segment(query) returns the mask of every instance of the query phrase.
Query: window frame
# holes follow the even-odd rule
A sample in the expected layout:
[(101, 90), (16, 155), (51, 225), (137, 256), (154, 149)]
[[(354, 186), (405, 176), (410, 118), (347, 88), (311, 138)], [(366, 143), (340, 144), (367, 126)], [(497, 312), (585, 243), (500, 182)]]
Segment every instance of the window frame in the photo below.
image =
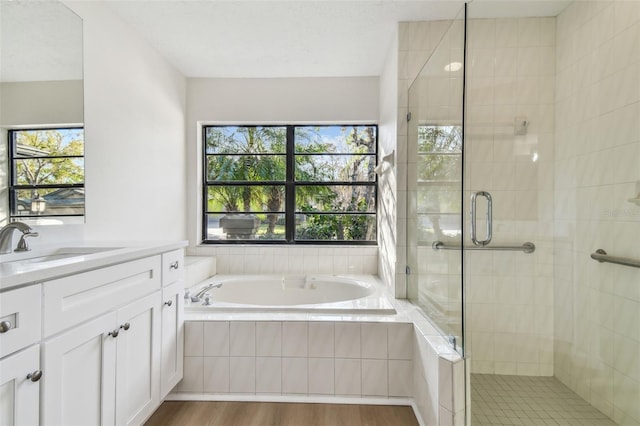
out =
[[(7, 129), (8, 153), (8, 173), (9, 217), (9, 221), (35, 220), (45, 218), (56, 218), (85, 217), (86, 213), (86, 197), (82, 214), (40, 214), (34, 213), (21, 215), (16, 214), (18, 201), (16, 198), (17, 191), (22, 190), (56, 189), (80, 188), (84, 189), (86, 184), (85, 151), (84, 126), (80, 125), (70, 125), (66, 126), (28, 127), (17, 127)], [(36, 185), (18, 184), (17, 179), (15, 163), (16, 160), (32, 159), (60, 159), (65, 158), (71, 159), (80, 158), (83, 160), (83, 182), (70, 184), (42, 184)], [(43, 155), (28, 157), (22, 157), (18, 156), (15, 148), (15, 134), (22, 132), (47, 131), (54, 131), (57, 130), (82, 130), (83, 134), (83, 155)]]
[[(201, 182), (202, 186), (201, 199), (202, 205), (200, 210), (201, 220), (200, 245), (224, 245), (229, 244), (254, 245), (315, 245), (374, 246), (378, 244), (377, 238), (378, 214), (378, 175), (374, 173), (374, 180), (360, 181), (296, 181), (295, 175), (296, 155), (327, 156), (363, 155), (350, 153), (295, 153), (295, 128), (312, 127), (374, 127), (375, 133), (374, 153), (365, 155), (372, 157), (375, 167), (378, 163), (379, 133), (377, 124), (373, 123), (360, 122), (358, 123), (320, 123), (270, 124), (245, 123), (239, 124), (230, 123), (218, 124), (201, 124), (201, 159), (202, 165)], [(227, 128), (236, 127), (286, 128), (286, 148), (284, 153), (264, 153), (260, 155), (281, 155), (285, 157), (286, 169), (285, 181), (272, 180), (268, 181), (211, 181), (207, 179), (208, 162), (207, 145), (206, 140), (208, 128)], [(319, 215), (362, 215), (374, 217), (376, 231), (373, 240), (308, 240), (296, 239), (295, 235), (296, 227), (291, 225), (294, 221), (297, 214), (295, 193), (298, 186), (369, 186), (373, 188), (374, 194), (374, 207), (372, 212), (346, 211), (312, 212)], [(226, 186), (284, 186), (285, 196), (283, 204), (284, 212), (276, 212), (264, 211), (258, 214), (284, 214), (285, 222), (285, 238), (280, 240), (240, 239), (236, 240), (218, 239), (208, 239), (208, 215), (223, 212), (209, 212), (208, 207), (208, 189), (213, 186)], [(239, 154), (220, 154), (230, 156)]]

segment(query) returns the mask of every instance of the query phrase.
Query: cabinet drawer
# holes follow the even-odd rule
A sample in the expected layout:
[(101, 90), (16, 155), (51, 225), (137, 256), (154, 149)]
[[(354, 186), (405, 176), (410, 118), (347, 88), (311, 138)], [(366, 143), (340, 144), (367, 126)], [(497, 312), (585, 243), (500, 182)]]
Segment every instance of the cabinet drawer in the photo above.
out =
[(44, 305), (44, 333), (46, 337), (106, 312), (159, 289), (161, 285), (161, 259), (159, 255), (90, 271), (43, 283)]
[(184, 274), (184, 253), (183, 249), (180, 249), (162, 254), (162, 281), (163, 287), (180, 280), (183, 280)]
[(5, 356), (40, 340), (41, 336), (41, 286), (40, 284), (5, 292), (0, 294), (0, 322), (3, 324), (0, 327), (0, 358)]

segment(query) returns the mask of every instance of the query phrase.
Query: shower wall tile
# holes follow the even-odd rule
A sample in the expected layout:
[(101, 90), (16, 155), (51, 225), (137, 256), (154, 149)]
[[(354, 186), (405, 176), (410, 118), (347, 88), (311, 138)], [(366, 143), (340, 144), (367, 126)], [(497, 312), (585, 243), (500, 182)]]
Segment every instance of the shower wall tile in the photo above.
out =
[[(555, 115), (556, 35), (554, 18), (471, 20), (469, 27), (469, 56), (475, 64), (467, 68), (470, 87), (468, 94), (468, 128), (466, 174), (470, 178), (467, 187), (471, 191), (486, 190), (493, 195), (493, 244), (519, 244), (530, 241), (537, 245), (535, 255), (516, 252), (468, 252), (466, 258), (467, 331), (471, 372), (531, 375), (552, 374), (548, 368), (548, 344), (553, 341), (553, 227), (548, 226), (553, 217)], [(516, 133), (517, 124), (525, 119), (528, 123), (525, 134)], [(568, 81), (576, 77), (567, 75)], [(483, 146), (489, 144), (490, 150)]]
[(638, 332), (630, 323), (640, 321), (640, 270), (595, 262), (588, 256), (599, 247), (623, 257), (640, 257), (638, 246), (640, 207), (627, 201), (638, 193), (640, 150), (640, 85), (636, 76), (640, 73), (640, 16), (638, 2), (616, 1), (609, 2), (573, 3), (557, 18), (558, 43), (556, 61), (557, 72), (556, 147), (557, 159), (554, 172), (556, 176), (555, 199), (556, 255), (554, 261), (554, 374), (565, 384), (618, 423), (640, 423), (637, 404), (629, 404), (629, 396), (637, 399), (640, 392)]

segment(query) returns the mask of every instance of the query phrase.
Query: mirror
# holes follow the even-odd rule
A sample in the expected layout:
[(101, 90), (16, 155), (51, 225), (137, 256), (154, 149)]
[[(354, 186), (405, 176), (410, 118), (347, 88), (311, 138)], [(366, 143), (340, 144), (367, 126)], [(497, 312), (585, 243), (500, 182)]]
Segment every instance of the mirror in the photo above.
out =
[(5, 225), (9, 220), (8, 129), (83, 126), (83, 31), (81, 18), (63, 4), (56, 1), (41, 1), (16, 0), (0, 2), (0, 226)]

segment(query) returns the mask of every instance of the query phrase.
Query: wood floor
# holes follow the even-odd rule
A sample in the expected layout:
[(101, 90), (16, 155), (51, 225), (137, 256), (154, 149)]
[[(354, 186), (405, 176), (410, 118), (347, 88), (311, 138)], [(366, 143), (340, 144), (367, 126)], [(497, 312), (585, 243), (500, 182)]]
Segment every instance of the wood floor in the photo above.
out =
[(333, 404), (244, 402), (165, 401), (145, 424), (147, 426), (169, 426), (173, 425), (188, 426), (262, 426), (266, 425), (283, 426), (401, 426), (419, 425), (411, 407), (405, 406), (357, 405)]

